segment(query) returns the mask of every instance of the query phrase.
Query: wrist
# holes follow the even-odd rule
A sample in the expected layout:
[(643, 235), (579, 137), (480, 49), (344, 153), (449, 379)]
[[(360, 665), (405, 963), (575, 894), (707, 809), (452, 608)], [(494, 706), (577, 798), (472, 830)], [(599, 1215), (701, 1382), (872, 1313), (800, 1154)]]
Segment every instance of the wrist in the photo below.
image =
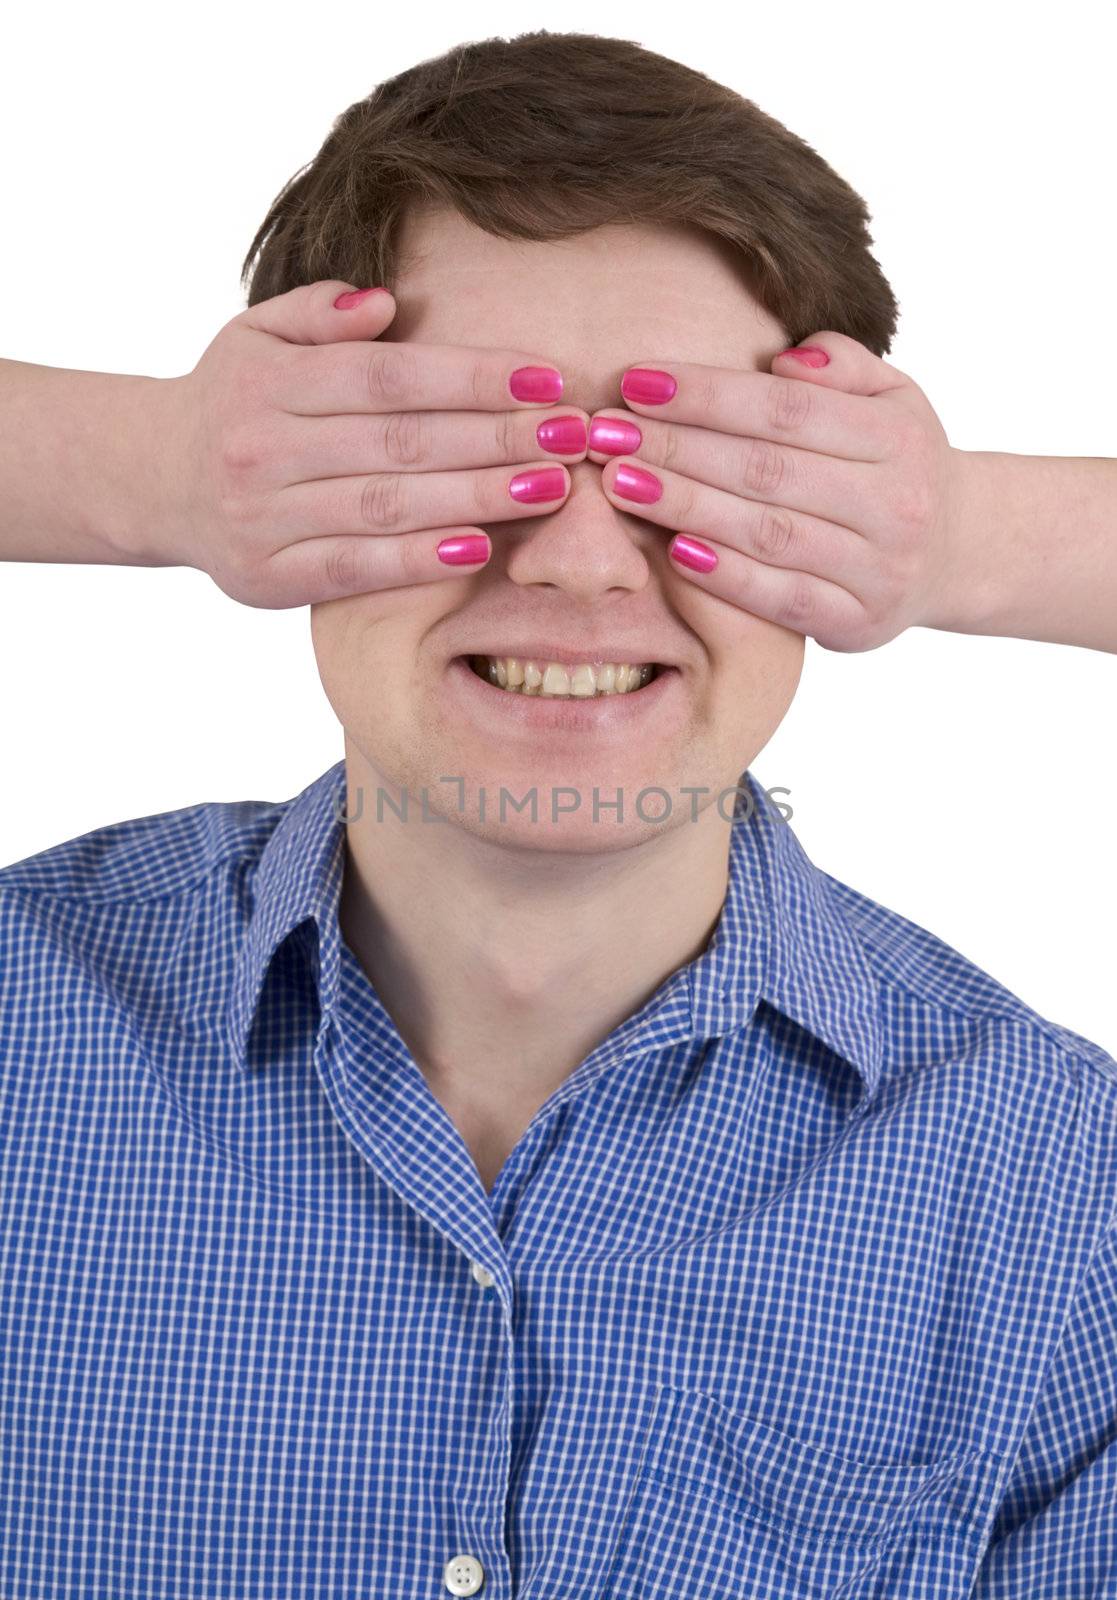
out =
[(121, 395), (118, 413), (114, 419), (118, 453), (110, 469), (106, 486), (108, 507), (102, 532), (111, 542), (121, 564), (160, 566), (188, 564), (179, 552), (182, 547), (179, 505), (182, 490), (175, 474), (182, 427), (178, 405), (178, 378), (129, 378), (127, 391)]
[(982, 634), (1000, 633), (999, 608), (1004, 599), (1002, 561), (995, 541), (1003, 522), (1003, 506), (998, 517), (997, 454), (992, 452), (966, 451), (952, 446), (935, 575), (925, 626), (946, 631)]

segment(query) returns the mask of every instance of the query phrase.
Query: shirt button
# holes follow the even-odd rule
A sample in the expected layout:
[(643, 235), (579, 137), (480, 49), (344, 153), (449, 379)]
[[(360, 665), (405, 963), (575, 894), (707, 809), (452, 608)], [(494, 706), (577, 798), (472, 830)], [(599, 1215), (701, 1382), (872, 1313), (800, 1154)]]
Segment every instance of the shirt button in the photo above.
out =
[(483, 1288), (492, 1287), (495, 1281), (494, 1277), (478, 1262), (474, 1261), (471, 1265), (471, 1273), (476, 1282)]
[(467, 1596), (476, 1593), (482, 1586), (484, 1575), (482, 1566), (477, 1559), (467, 1554), (460, 1554), (451, 1559), (447, 1564), (444, 1573), (445, 1588), (454, 1595)]

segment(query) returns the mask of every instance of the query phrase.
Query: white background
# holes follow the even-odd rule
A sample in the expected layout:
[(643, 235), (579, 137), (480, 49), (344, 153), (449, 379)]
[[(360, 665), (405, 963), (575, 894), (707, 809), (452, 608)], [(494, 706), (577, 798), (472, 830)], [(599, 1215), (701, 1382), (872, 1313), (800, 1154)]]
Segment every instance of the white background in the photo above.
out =
[[(567, 0), (565, 4), (474, 4), (467, 8), (364, 6), (21, 6), (5, 25), (3, 253), (0, 259), (0, 355), (51, 365), (171, 376), (190, 370), (221, 326), (244, 307), (238, 267), (274, 194), (318, 149), (336, 115), (385, 77), (462, 41), (543, 28), (616, 34), (678, 59), (732, 86), (810, 142), (869, 203), (875, 252), (902, 306), (899, 333), (888, 358), (923, 386), (957, 447), (1043, 454), (1115, 455), (1117, 355), (1112, 322), (1116, 101), (1103, 7), (878, 6), (824, 3), (604, 7)], [(763, 784), (789, 786), (798, 835), (818, 865), (937, 933), (1044, 1014), (1117, 1052), (1114, 930), (1117, 658), (1077, 648), (913, 630), (880, 650), (846, 657), (809, 644), (803, 683), (787, 720), (752, 766)], [(9, 564), (0, 581), (0, 745), (3, 755), (0, 862), (7, 863), (112, 821), (212, 800), (288, 798), (343, 754), (341, 734), (317, 678), (306, 607), (277, 613), (239, 606), (196, 570)]]

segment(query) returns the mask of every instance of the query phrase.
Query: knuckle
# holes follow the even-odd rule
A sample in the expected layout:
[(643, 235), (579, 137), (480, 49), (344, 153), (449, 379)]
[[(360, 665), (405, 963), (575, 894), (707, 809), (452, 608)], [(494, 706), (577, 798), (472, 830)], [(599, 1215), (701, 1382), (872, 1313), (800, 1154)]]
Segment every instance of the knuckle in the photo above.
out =
[(224, 549), (210, 574), (221, 590), (234, 599), (246, 604), (259, 604), (259, 580), (257, 564), (250, 562), (242, 548), (234, 544)]
[(741, 488), (746, 495), (764, 497), (785, 487), (788, 474), (787, 459), (783, 451), (769, 441), (760, 439), (750, 439), (745, 442), (740, 478)]
[(399, 527), (404, 512), (407, 492), (403, 475), (395, 473), (370, 475), (362, 487), (360, 501), (360, 516), (362, 524), (375, 532), (388, 532)]
[(405, 583), (411, 584), (426, 580), (429, 576), (426, 563), (424, 547), (419, 539), (405, 538), (398, 542), (398, 547), (393, 556), (393, 560)]
[(388, 462), (398, 466), (413, 466), (426, 455), (428, 442), (426, 421), (422, 413), (413, 411), (397, 411), (389, 414), (385, 421), (383, 431), (383, 449)]
[[(487, 471), (482, 470), (470, 473), (469, 484), (469, 504), (464, 521), (473, 524), (479, 524), (492, 519), (493, 509), (491, 504), (493, 476)], [(514, 504), (507, 495), (510, 504)]]
[(262, 442), (249, 426), (235, 423), (227, 427), (220, 436), (218, 444), (218, 459), (221, 471), (227, 479), (238, 482), (251, 475), (262, 462), (264, 454)]
[(892, 558), (883, 575), (882, 588), (882, 607), (892, 611), (897, 610), (904, 604), (906, 597), (913, 595), (919, 587), (926, 564), (925, 553), (913, 542), (906, 547), (893, 552)]
[(517, 443), (519, 420), (518, 414), (508, 411), (493, 412), (494, 424), (494, 444), (497, 460), (503, 462), (518, 459)]
[(487, 409), (487, 390), (485, 372), (481, 365), (475, 363), (470, 370), (469, 379), (470, 393), (473, 404), (477, 409)]
[(325, 563), (325, 575), (328, 585), (346, 596), (358, 587), (357, 565), (354, 545), (351, 541), (343, 539), (333, 544), (326, 554)]
[(246, 491), (235, 485), (220, 488), (215, 498), (218, 517), (224, 529), (228, 531), (235, 552), (237, 543), (253, 531), (261, 519), (265, 504), (264, 497)]
[(797, 380), (773, 377), (767, 391), (766, 411), (768, 424), (778, 433), (798, 431), (807, 423), (815, 408), (814, 392), (809, 385)]
[(404, 407), (414, 397), (415, 379), (415, 361), (410, 352), (399, 344), (389, 343), (375, 346), (370, 353), (367, 372), (367, 380), (370, 399), (375, 406)]
[(660, 455), (660, 464), (667, 470), (672, 470), (673, 464), (677, 459), (680, 441), (679, 432), (676, 428), (667, 427), (664, 431)]
[(782, 610), (784, 620), (796, 630), (801, 630), (814, 619), (816, 607), (811, 585), (803, 579), (797, 579), (790, 588)]
[(679, 483), (673, 499), (673, 514), (672, 523), (677, 522), (682, 528), (698, 528), (700, 524), (700, 513), (698, 488), (692, 481), (683, 479)]
[(763, 560), (778, 562), (788, 559), (795, 542), (795, 526), (793, 517), (783, 508), (769, 505), (763, 507), (755, 528), (754, 541), (756, 554)]
[(908, 475), (901, 480), (896, 492), (893, 504), (893, 515), (901, 527), (908, 533), (919, 533), (929, 525), (933, 512), (933, 496), (928, 482), (921, 476)]

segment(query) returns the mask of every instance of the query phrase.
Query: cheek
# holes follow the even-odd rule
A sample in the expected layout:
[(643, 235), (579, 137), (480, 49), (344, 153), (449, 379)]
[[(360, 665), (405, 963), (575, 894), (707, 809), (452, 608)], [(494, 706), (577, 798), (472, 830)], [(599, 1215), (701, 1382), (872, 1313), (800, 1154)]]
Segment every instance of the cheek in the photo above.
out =
[(311, 631), (320, 680), (337, 720), (369, 759), (378, 754), (391, 765), (403, 761), (406, 753), (430, 739), (437, 706), (437, 674), (443, 654), (431, 639), (441, 621), (462, 603), (458, 583), (443, 581), (345, 597), (311, 606)]
[(805, 651), (805, 641), (802, 635), (763, 619), (741, 613), (736, 624), (719, 643), (719, 662), (727, 678), (747, 682), (755, 691), (778, 699), (791, 698), (801, 675)]
[(351, 683), (360, 674), (361, 664), (350, 640), (358, 624), (358, 597), (346, 597), (316, 604), (311, 607), (311, 636), (320, 678), (329, 700), (338, 716), (342, 717), (342, 708), (348, 699)]
[(721, 686), (750, 685), (757, 690), (766, 683), (774, 694), (793, 693), (801, 672), (805, 648), (804, 636), (756, 616), (702, 589), (672, 571), (670, 578), (670, 603), (702, 645), (709, 663), (711, 683), (719, 693)]
[(311, 633), (320, 679), (337, 716), (344, 724), (387, 694), (397, 676), (406, 676), (409, 664), (414, 661), (416, 646), (416, 621), (399, 602), (399, 592), (358, 595), (316, 604), (311, 609)]
[(735, 760), (743, 750), (750, 761), (780, 724), (794, 697), (801, 676), (805, 652), (804, 636), (736, 609), (733, 619), (724, 619), (718, 632), (708, 631), (704, 640), (709, 656), (711, 688), (714, 702), (712, 716)]

